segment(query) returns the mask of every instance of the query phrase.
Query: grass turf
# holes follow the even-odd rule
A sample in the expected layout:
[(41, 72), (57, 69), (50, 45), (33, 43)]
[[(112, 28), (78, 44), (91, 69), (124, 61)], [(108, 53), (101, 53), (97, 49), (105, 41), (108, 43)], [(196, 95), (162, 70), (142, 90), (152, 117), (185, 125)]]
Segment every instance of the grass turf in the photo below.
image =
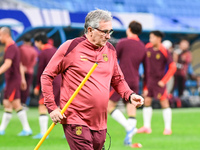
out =
[[(189, 108), (185, 109), (173, 109), (173, 122), (172, 126), (173, 134), (169, 136), (162, 135), (164, 126), (162, 115), (162, 110), (158, 109), (153, 111), (152, 124), (152, 134), (136, 134), (133, 138), (133, 143), (140, 143), (144, 146), (140, 150), (200, 150), (200, 108)], [(4, 136), (0, 136), (0, 150), (33, 150), (37, 144), (39, 140), (32, 139), (32, 136), (26, 137), (18, 137), (17, 135), (22, 129), (21, 125), (16, 114), (17, 113), (13, 113), (13, 117), (8, 126), (6, 130), (6, 134)], [(45, 140), (39, 149), (40, 150), (58, 150), (69, 149), (68, 143), (63, 137), (63, 131), (61, 125), (56, 125), (49, 135), (49, 139)], [(108, 131), (111, 136), (111, 150), (129, 150), (133, 148), (123, 146), (123, 142), (125, 135), (125, 129), (109, 116), (108, 117)], [(36, 108), (31, 108), (27, 111), (28, 119), (34, 135), (39, 133), (38, 112)], [(142, 127), (142, 112), (140, 108), (137, 112), (137, 127)], [(106, 140), (106, 150), (108, 147), (110, 139), (108, 137)], [(0, 121), (3, 113), (3, 109), (1, 106), (0, 111)], [(49, 118), (49, 125), (51, 124), (51, 120)]]

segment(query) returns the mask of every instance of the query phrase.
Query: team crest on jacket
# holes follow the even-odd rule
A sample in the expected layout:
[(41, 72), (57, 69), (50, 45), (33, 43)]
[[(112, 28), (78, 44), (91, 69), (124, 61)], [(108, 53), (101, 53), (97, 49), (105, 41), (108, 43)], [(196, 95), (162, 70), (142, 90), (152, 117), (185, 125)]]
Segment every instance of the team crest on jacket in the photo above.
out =
[(158, 93), (157, 98), (160, 99), (162, 95), (161, 93)]
[(103, 54), (103, 58), (105, 62), (106, 61), (107, 63), (108, 59), (108, 58), (107, 54)]
[(76, 133), (77, 135), (81, 135), (82, 133), (82, 127), (81, 126), (77, 126), (76, 129)]
[(160, 59), (160, 54), (158, 54), (160, 53), (156, 54), (156, 59)]
[(147, 57), (151, 57), (151, 52), (149, 50), (147, 53)]

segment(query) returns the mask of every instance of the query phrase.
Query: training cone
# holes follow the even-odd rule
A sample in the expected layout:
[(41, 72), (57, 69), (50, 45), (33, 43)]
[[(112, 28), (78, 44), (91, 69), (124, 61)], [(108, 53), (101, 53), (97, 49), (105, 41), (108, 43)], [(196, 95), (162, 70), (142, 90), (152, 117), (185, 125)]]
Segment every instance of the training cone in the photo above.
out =
[(130, 146), (133, 148), (141, 148), (142, 146), (143, 145), (139, 143), (135, 143)]

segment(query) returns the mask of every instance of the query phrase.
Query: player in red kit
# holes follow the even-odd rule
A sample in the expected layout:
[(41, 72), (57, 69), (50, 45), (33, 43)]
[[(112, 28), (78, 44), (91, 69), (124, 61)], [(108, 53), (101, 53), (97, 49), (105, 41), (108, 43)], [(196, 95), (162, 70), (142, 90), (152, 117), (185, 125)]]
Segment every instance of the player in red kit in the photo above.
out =
[(30, 34), (26, 34), (28, 35), (25, 35), (23, 41), (25, 42), (19, 47), (20, 51), (20, 54), (21, 62), (24, 68), (25, 72), (25, 76), (27, 85), (27, 89), (25, 90), (21, 90), (21, 102), (23, 106), (26, 106), (26, 102), (28, 97), (29, 97), (30, 92), (30, 87), (32, 83), (33, 78), (34, 66), (36, 64), (37, 58), (38, 55), (36, 50), (32, 45), (31, 39), (31, 35)]
[(0, 30), (0, 41), (5, 44), (5, 47), (4, 62), (0, 68), (0, 74), (5, 73), (6, 86), (4, 92), (3, 107), (4, 105), (4, 112), (1, 123), (0, 130), (0, 135), (4, 135), (5, 134), (5, 130), (12, 117), (12, 113), (13, 109), (16, 111), (19, 118), (23, 127), (23, 130), (17, 135), (22, 136), (28, 136), (32, 134), (27, 118), (27, 115), (21, 104), (20, 95), (20, 84), (23, 91), (24, 90), (26, 89), (26, 82), (23, 69), (21, 64), (20, 63), (20, 52), (17, 46), (13, 40), (11, 36), (11, 34), (10, 29), (6, 27), (2, 27)]
[[(43, 73), (41, 78), (42, 88), (45, 104), (49, 111), (51, 119), (55, 123), (61, 122), (63, 125), (64, 132), (69, 145), (72, 150), (80, 149), (81, 150), (85, 149), (90, 150), (101, 150), (105, 141), (107, 128), (107, 109), (109, 97), (109, 93), (110, 85), (126, 100), (131, 102), (135, 107), (143, 105), (143, 98), (135, 93), (130, 89), (125, 81), (122, 73), (117, 61), (116, 52), (114, 48), (108, 41), (113, 31), (112, 28), (112, 17), (110, 12), (98, 9), (88, 13), (85, 19), (85, 32), (84, 36), (70, 40), (69, 40), (62, 44), (50, 61)], [(95, 62), (99, 64), (73, 101), (69, 106), (64, 115), (61, 115), (60, 110), (56, 105), (54, 101), (54, 96), (52, 92), (52, 81), (60, 72), (62, 76), (60, 107), (63, 108), (72, 95)]]
[(192, 57), (191, 53), (189, 49), (189, 41), (185, 39), (182, 39), (179, 44), (179, 49), (178, 49), (174, 51), (174, 55), (177, 56), (174, 60), (175, 61), (177, 66), (177, 70), (174, 76), (175, 77), (174, 90), (177, 88), (179, 97), (183, 96), (183, 92), (185, 88), (185, 84), (187, 77), (188, 73), (188, 69), (190, 62), (191, 64)]
[[(56, 48), (46, 42), (48, 42), (48, 39), (45, 33), (43, 32), (39, 32), (41, 33), (37, 33), (34, 37), (34, 41), (35, 45), (41, 51), (39, 54), (38, 58), (38, 62), (37, 81), (37, 85), (35, 89), (34, 88), (34, 93), (35, 95), (39, 95), (41, 85), (40, 78), (42, 74), (42, 73), (50, 60), (56, 51)], [(44, 98), (42, 94), (40, 94), (39, 101), (39, 112), (40, 116), (39, 117), (40, 133), (34, 136), (33, 138), (36, 139), (40, 139), (44, 135), (47, 130), (48, 126), (48, 113), (46, 108), (44, 104)], [(59, 106), (60, 92), (61, 76), (59, 75), (54, 79), (53, 84), (53, 93), (55, 97), (55, 102), (57, 106)]]
[[(131, 21), (128, 28), (126, 31), (127, 37), (128, 38), (124, 38), (119, 41), (116, 46), (117, 56), (117, 57), (119, 61), (119, 65), (130, 88), (137, 93), (139, 92), (139, 79), (140, 81), (139, 74), (139, 65), (142, 63), (145, 69), (145, 78), (144, 83), (146, 83), (147, 65), (148, 65), (147, 60), (146, 54), (146, 50), (145, 46), (138, 36), (142, 31), (142, 26), (139, 22), (135, 21)], [(125, 117), (122, 112), (118, 109), (116, 109), (117, 102), (121, 99), (121, 96), (116, 92), (114, 92), (110, 98), (108, 105), (108, 111), (114, 119), (120, 123), (125, 129), (127, 133), (124, 142), (125, 145), (131, 145), (132, 141), (132, 136), (137, 132), (136, 125), (137, 122), (136, 117), (136, 108), (132, 105), (126, 101), (124, 101), (126, 105), (127, 113), (129, 118), (127, 120)]]
[[(147, 51), (147, 56), (149, 60), (149, 66), (148, 81), (147, 85), (148, 91), (147, 97), (146, 95), (145, 100), (143, 111), (143, 116), (144, 126), (136, 131), (139, 133), (148, 133), (148, 134), (152, 132), (151, 127), (152, 108), (151, 106), (152, 102), (152, 98), (159, 99), (160, 101), (161, 106), (163, 110), (163, 115), (165, 127), (163, 134), (165, 135), (169, 135), (172, 133), (171, 126), (172, 113), (171, 110), (167, 96), (166, 84), (167, 82), (175, 72), (176, 70), (176, 64), (173, 62), (172, 57), (169, 53), (164, 47), (161, 43), (162, 39), (164, 35), (162, 32), (158, 31), (153, 31), (151, 32), (150, 33), (150, 41), (151, 42), (146, 45)], [(168, 70), (165, 74), (165, 69), (167, 65), (168, 66)]]

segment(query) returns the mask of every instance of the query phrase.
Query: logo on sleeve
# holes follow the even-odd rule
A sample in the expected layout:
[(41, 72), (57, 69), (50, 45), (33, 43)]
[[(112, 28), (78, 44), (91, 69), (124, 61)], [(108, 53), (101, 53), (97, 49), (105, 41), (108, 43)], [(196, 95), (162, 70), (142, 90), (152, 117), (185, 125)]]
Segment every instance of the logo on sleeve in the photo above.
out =
[(80, 56), (82, 62), (83, 61), (88, 61), (87, 56)]
[(103, 58), (105, 62), (106, 61), (107, 63), (108, 59), (108, 58), (107, 54), (103, 54)]
[(77, 126), (76, 129), (76, 133), (77, 135), (81, 135), (82, 133), (82, 126)]
[(147, 53), (147, 57), (151, 57), (151, 52), (149, 50)]

